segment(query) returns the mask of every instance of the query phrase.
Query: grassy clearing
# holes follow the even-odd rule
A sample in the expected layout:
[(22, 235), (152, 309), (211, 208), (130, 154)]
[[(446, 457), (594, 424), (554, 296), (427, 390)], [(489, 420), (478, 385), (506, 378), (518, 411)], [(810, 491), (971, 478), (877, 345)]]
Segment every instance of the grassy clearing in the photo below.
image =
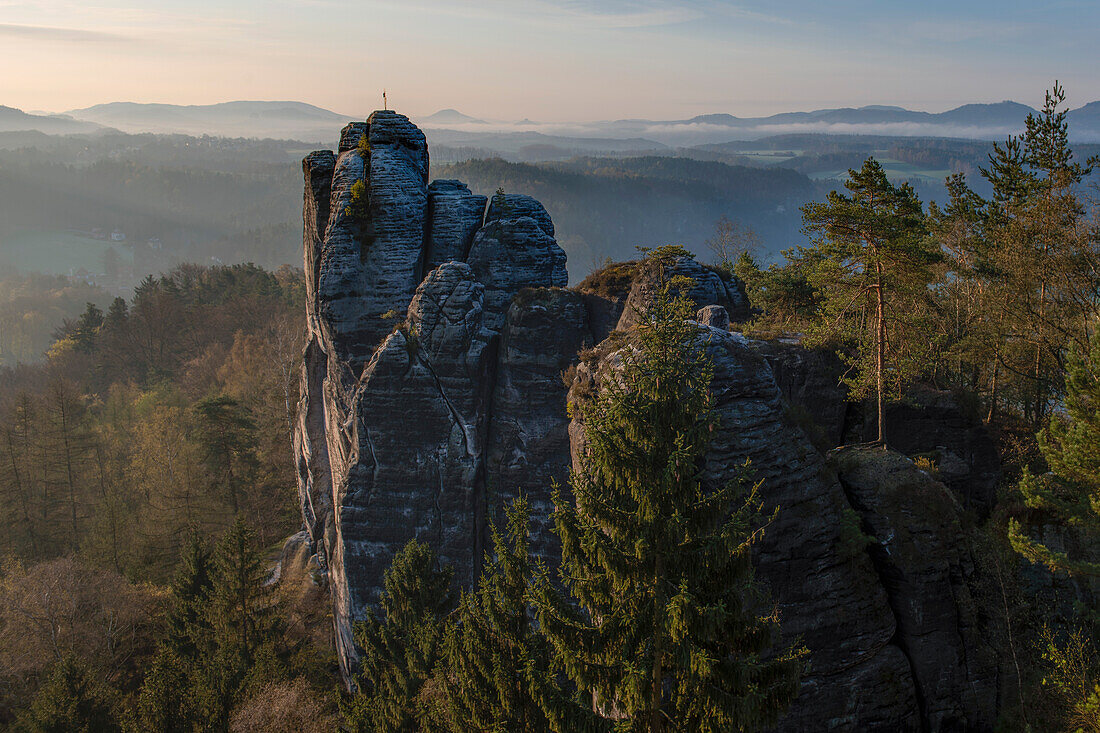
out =
[[(951, 170), (923, 169), (911, 164), (886, 158), (877, 158), (889, 178), (894, 181), (920, 181), (925, 183), (940, 184), (951, 174)], [(809, 173), (809, 177), (816, 180), (828, 180), (832, 179), (845, 180), (848, 175), (847, 169), (839, 170), (820, 171)]]
[(132, 264), (132, 248), (123, 243), (103, 241), (77, 235), (64, 231), (23, 231), (0, 234), (0, 267), (17, 269), (26, 272), (30, 271), (67, 275), (82, 268), (92, 273), (103, 273), (106, 250), (113, 248), (118, 255), (119, 265), (127, 267)]

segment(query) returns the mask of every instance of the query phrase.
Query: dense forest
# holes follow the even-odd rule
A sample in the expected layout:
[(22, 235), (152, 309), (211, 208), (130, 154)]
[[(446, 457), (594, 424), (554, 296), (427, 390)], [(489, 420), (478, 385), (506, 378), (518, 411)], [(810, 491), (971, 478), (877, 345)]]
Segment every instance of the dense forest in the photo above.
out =
[[(297, 262), (297, 234), (300, 229), (299, 175), (292, 164), (307, 146), (301, 143), (144, 135), (114, 135), (56, 137), (9, 133), (0, 135), (0, 245), (13, 235), (30, 230), (48, 233), (105, 231), (123, 233), (131, 249), (157, 239), (159, 245), (137, 278), (183, 261), (208, 262), (214, 256), (227, 263), (252, 261), (273, 269), (287, 262)], [(34, 269), (15, 259), (0, 246), (0, 260), (6, 268)]]
[[(43, 690), (21, 723), (36, 731), (35, 716), (57, 715), (58, 697), (80, 690), (85, 704), (107, 716), (115, 727), (128, 709), (133, 730), (178, 729), (148, 716), (165, 715), (165, 703), (148, 701), (168, 691), (203, 705), (201, 717), (228, 719), (229, 709), (265, 685), (282, 684), (284, 694), (321, 700), (331, 689), (325, 634), (310, 638), (324, 623), (303, 630), (295, 614), (323, 612), (324, 603), (279, 598), (263, 585), (274, 554), (299, 524), (290, 454), (290, 418), (296, 401), (303, 290), (300, 271), (285, 268), (276, 273), (242, 265), (208, 268), (186, 265), (140, 283), (130, 303), (118, 297), (103, 307), (89, 301), (80, 316), (63, 321), (43, 363), (0, 368), (0, 436), (5, 461), (0, 480), (3, 508), (13, 513), (2, 543), (4, 618), (0, 623), (4, 676), (0, 716), (8, 723), (36, 690)], [(322, 684), (317, 694), (292, 681), (301, 671), (316, 668), (309, 685)], [(236, 638), (235, 625), (253, 629), (243, 642)]]

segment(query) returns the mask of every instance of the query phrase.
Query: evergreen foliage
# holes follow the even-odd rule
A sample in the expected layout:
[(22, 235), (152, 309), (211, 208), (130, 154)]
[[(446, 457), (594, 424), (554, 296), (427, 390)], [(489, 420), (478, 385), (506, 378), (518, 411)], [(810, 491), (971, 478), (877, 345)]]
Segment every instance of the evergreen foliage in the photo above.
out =
[(557, 682), (557, 670), (553, 670), (548, 645), (533, 623), (528, 593), (534, 569), (529, 552), (528, 505), (521, 497), (508, 508), (506, 532), (491, 523), (492, 553), (487, 555), (477, 589), (461, 595), (456, 620), (448, 624), (444, 634), (443, 655), (436, 673), (442, 693), (444, 723), (456, 733), (467, 731), (540, 731), (576, 729), (583, 710), (565, 698)]
[(761, 613), (764, 604), (753, 578), (750, 549), (756, 534), (758, 495), (741, 480), (712, 488), (704, 484), (700, 465), (717, 421), (710, 391), (711, 367), (698, 346), (696, 327), (684, 321), (694, 313), (690, 300), (669, 295), (674, 283), (664, 283), (653, 305), (643, 312), (633, 347), (623, 351), (622, 375), (607, 377), (594, 400), (581, 408), (587, 444), (581, 468), (569, 478), (575, 502), (556, 493), (555, 528), (562, 541), (561, 577), (570, 598), (559, 596), (543, 573), (536, 597), (539, 624), (566, 672), (605, 717), (614, 719), (616, 730), (754, 730), (773, 722), (797, 693), (801, 660), (792, 650), (770, 657), (778, 624), (775, 616)]
[(206, 620), (211, 630), (206, 652), (200, 659), (204, 669), (203, 680), (207, 701), (206, 719), (220, 728), (226, 728), (233, 708), (247, 692), (246, 686), (258, 677), (275, 677), (279, 671), (274, 667), (274, 647), (280, 631), (273, 610), (274, 599), (264, 584), (267, 576), (262, 557), (257, 547), (255, 534), (239, 516), (220, 543), (214, 557), (211, 589)]
[(131, 716), (133, 729), (182, 730), (227, 730), (231, 712), (253, 687), (283, 676), (277, 648), (281, 630), (275, 615), (274, 599), (264, 584), (267, 575), (254, 533), (239, 516), (212, 554), (195, 538), (189, 543), (173, 587), (172, 605), (167, 618), (167, 632), (156, 654)]
[(197, 441), (202, 451), (202, 459), (207, 469), (220, 487), (234, 514), (240, 510), (240, 497), (256, 466), (255, 452), (256, 442), (256, 427), (254, 422), (237, 400), (225, 395), (219, 395), (199, 401), (195, 407)]
[(28, 733), (112, 733), (120, 730), (115, 714), (116, 696), (81, 662), (70, 654), (55, 665), (46, 681), (25, 713), (21, 715), (15, 727), (17, 731)]
[(932, 230), (947, 255), (947, 266), (937, 283), (934, 325), (944, 346), (933, 362), (942, 379), (954, 386), (988, 396), (988, 420), (996, 416), (999, 405), (1011, 406), (1037, 431), (1064, 390), (1067, 355), (1074, 349), (1084, 352), (1089, 344), (1088, 324), (1100, 316), (1100, 289), (1096, 279), (1099, 231), (1088, 219), (1080, 188), (1091, 167), (1076, 161), (1069, 142), (1064, 90), (1056, 83), (1048, 93), (1042, 111), (1028, 116), (1023, 135), (995, 144), (981, 173), (993, 190), (989, 201), (975, 195), (961, 174), (948, 179), (949, 203), (942, 211), (931, 207)]
[[(1094, 347), (1086, 357), (1071, 357), (1066, 381), (1065, 416), (1055, 415), (1038, 437), (1041, 452), (1052, 471), (1037, 477), (1025, 468), (1018, 486), (1027, 506), (1078, 536), (1085, 548), (1100, 542), (1100, 393), (1100, 347)], [(1100, 577), (1100, 557), (1071, 557), (1065, 550), (1053, 548), (1031, 537), (1017, 519), (1010, 519), (1008, 532), (1012, 546), (1022, 555), (1032, 561), (1077, 575)]]
[(391, 731), (395, 733), (420, 730), (432, 711), (432, 704), (421, 695), (440, 655), (444, 616), (453, 610), (455, 602), (452, 586), (453, 570), (449, 566), (441, 568), (434, 553), (427, 544), (414, 539), (396, 554), (384, 578), (384, 591), (380, 600), (381, 616), (370, 611), (367, 619), (355, 627), (355, 640), (361, 650), (361, 671), (356, 680), (360, 691), (345, 704), (345, 721), (353, 731)]
[(181, 658), (193, 661), (197, 659), (211, 630), (208, 621), (208, 605), (213, 582), (211, 553), (205, 542), (197, 535), (192, 535), (186, 545), (180, 561), (180, 565), (172, 585), (172, 603), (167, 613), (165, 643), (172, 653)]
[(144, 731), (157, 731), (161, 733), (190, 733), (200, 726), (202, 720), (196, 697), (192, 676), (194, 660), (187, 661), (166, 645), (159, 649), (146, 673), (144, 681), (127, 721), (127, 729), (133, 733), (140, 733)]
[(938, 247), (928, 237), (922, 205), (909, 184), (893, 185), (878, 162), (869, 157), (860, 171), (849, 170), (849, 179), (845, 184), (851, 195), (832, 191), (824, 203), (809, 203), (802, 209), (806, 233), (813, 239), (811, 248), (800, 248), (793, 259), (813, 262), (810, 281), (824, 304), (813, 332), (820, 338), (838, 336), (855, 346), (855, 356), (848, 357), (855, 373), (848, 380), (854, 398), (860, 398), (872, 390), (877, 400), (877, 441), (884, 441), (884, 408), (890, 381), (894, 385), (893, 394), (909, 379), (919, 374), (925, 362), (923, 348), (928, 342), (923, 328), (906, 320), (913, 311), (907, 302), (923, 299), (933, 278), (932, 266), (942, 258)]

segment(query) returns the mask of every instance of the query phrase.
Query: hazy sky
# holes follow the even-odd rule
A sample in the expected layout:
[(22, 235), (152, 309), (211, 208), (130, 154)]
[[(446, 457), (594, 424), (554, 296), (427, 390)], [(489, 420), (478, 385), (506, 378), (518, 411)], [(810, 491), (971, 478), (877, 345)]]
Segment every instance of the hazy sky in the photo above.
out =
[(479, 0), (364, 0), (356, 3), (331, 0), (0, 0), (0, 103), (30, 110), (63, 110), (112, 101), (200, 104), (239, 99), (293, 99), (360, 116), (379, 106), (381, 89), (387, 87), (393, 107), (414, 116), (449, 107), (480, 117), (550, 121), (640, 117), (669, 119), (716, 111), (745, 116), (824, 107), (890, 103), (937, 112), (966, 102), (1010, 99), (1036, 105), (1054, 77), (1068, 87), (1072, 107), (1100, 98), (1100, 1), (1026, 2), (999, 0), (817, 0), (722, 2), (710, 0)]

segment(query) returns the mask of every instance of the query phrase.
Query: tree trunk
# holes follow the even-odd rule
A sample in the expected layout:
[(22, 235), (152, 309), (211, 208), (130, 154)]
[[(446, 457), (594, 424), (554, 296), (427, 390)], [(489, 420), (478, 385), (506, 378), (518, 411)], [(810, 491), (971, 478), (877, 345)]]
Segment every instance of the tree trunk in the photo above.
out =
[(994, 419), (996, 414), (999, 368), (999, 355), (995, 355), (993, 362), (993, 369), (991, 381), (990, 400), (989, 410), (986, 419), (986, 424), (990, 424)]
[(885, 310), (881, 263), (876, 263), (876, 306), (876, 370), (877, 404), (877, 442), (885, 444), (884, 425), (884, 371), (886, 328), (884, 314)]
[(651, 684), (650, 725), (650, 733), (658, 733), (662, 730), (661, 709), (663, 666), (663, 628), (664, 600), (661, 588), (661, 578), (663, 566), (659, 555), (655, 562), (654, 610), (653, 665)]
[(78, 547), (78, 517), (74, 471), (73, 447), (71, 443), (70, 429), (71, 417), (67, 408), (65, 389), (63, 383), (58, 383), (56, 390), (60, 423), (67, 486), (69, 495), (71, 530), (72, 530), (71, 543), (72, 553), (76, 554)]

